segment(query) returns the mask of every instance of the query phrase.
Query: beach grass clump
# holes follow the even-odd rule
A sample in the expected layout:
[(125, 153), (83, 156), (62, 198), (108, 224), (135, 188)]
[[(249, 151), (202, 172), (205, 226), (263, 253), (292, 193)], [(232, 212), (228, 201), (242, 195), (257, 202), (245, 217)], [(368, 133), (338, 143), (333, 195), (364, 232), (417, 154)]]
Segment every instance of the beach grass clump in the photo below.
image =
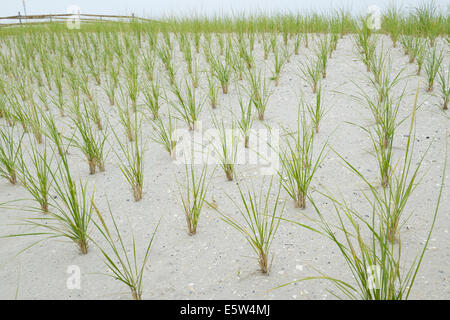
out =
[(131, 142), (135, 140), (135, 123), (133, 120), (134, 118), (130, 107), (128, 104), (128, 99), (126, 96), (122, 95), (123, 99), (123, 101), (117, 101), (116, 104), (119, 121), (119, 122), (123, 128), (128, 139)]
[(209, 72), (207, 76), (208, 86), (208, 96), (210, 103), (212, 109), (216, 109), (218, 104), (218, 97), (219, 87), (216, 83), (215, 78)]
[(88, 254), (88, 248), (89, 232), (93, 209), (92, 205), (93, 191), (90, 197), (87, 190), (87, 183), (76, 183), (71, 174), (67, 158), (63, 156), (55, 174), (52, 170), (53, 189), (62, 203), (55, 202), (54, 209), (49, 212), (49, 218), (58, 224), (56, 225), (45, 226), (45, 220), (38, 224), (49, 229), (50, 233), (57, 236), (67, 237), (77, 244), (82, 254)]
[(86, 116), (90, 119), (100, 132), (103, 130), (103, 127), (101, 111), (99, 104), (94, 101), (88, 101), (90, 100), (86, 101), (85, 102), (85, 108)]
[[(13, 92), (7, 96), (9, 106), (8, 110), (10, 111), (8, 113), (11, 119), (12, 124), (16, 123), (20, 124), (24, 133), (28, 133), (30, 128), (29, 129), (30, 119), (30, 115), (27, 109), (27, 103), (24, 103), (23, 98), (19, 97), (17, 93)], [(14, 86), (13, 89), (14, 91)]]
[(438, 71), (438, 76), (439, 94), (442, 100), (442, 109), (444, 110), (448, 110), (448, 105), (450, 98), (450, 64), (447, 68), (447, 71), (444, 71), (444, 68), (440, 68), (439, 73)]
[(97, 168), (101, 171), (105, 171), (105, 145), (107, 138), (107, 134), (94, 130), (93, 125), (89, 116), (89, 111), (86, 103), (84, 105), (84, 111), (77, 111), (72, 120), (72, 122), (76, 129), (78, 134), (73, 136), (70, 140), (70, 143), (78, 148), (83, 154), (85, 156), (89, 166), (89, 174), (95, 174)]
[(393, 43), (393, 47), (396, 48), (399, 37), (401, 31), (402, 15), (401, 8), (392, 3), (387, 9), (382, 18), (382, 24), (385, 29), (389, 32), (389, 35)]
[(244, 146), (245, 148), (249, 148), (250, 139), (250, 135), (253, 123), (252, 112), (252, 103), (251, 99), (248, 99), (248, 103), (246, 104), (244, 103), (243, 98), (241, 95), (239, 95), (240, 117), (237, 121), (237, 125), (241, 133), (244, 138)]
[(102, 237), (107, 243), (106, 248), (101, 242), (94, 242), (99, 249), (104, 259), (104, 263), (112, 273), (107, 275), (119, 281), (128, 287), (134, 300), (141, 300), (143, 291), (143, 278), (150, 255), (150, 250), (159, 226), (159, 221), (155, 228), (146, 248), (142, 260), (138, 264), (138, 254), (134, 234), (132, 234), (132, 243), (131, 250), (126, 245), (123, 237), (109, 205), (109, 211), (112, 222), (113, 228), (109, 228), (102, 215), (93, 203), (93, 207), (98, 217), (99, 223), (94, 220), (93, 222)]
[(175, 101), (170, 100), (168, 101), (178, 114), (179, 118), (184, 121), (190, 130), (195, 130), (197, 122), (199, 119), (202, 108), (203, 108), (204, 100), (199, 101), (196, 95), (196, 91), (195, 87), (186, 80), (185, 81), (184, 91), (181, 86), (177, 85), (172, 85), (172, 92), (175, 97)]
[(30, 89), (29, 96), (29, 102), (27, 110), (25, 111), (27, 114), (27, 118), (28, 126), (33, 134), (38, 144), (41, 144), (43, 140), (42, 125), (41, 113), (42, 113), (41, 107), (38, 105), (34, 99), (33, 94)]
[(280, 53), (278, 48), (277, 46), (273, 53), (274, 58), (273, 65), (273, 75), (270, 79), (275, 81), (275, 86), (278, 88), (280, 75), (283, 67), (288, 61), (284, 55)]
[(275, 192), (275, 196), (272, 195), (273, 178), (272, 177), (265, 193), (262, 187), (258, 193), (254, 187), (243, 190), (238, 182), (237, 186), (239, 190), (240, 200), (236, 201), (230, 197), (230, 199), (238, 209), (241, 217), (244, 221), (240, 221), (228, 214), (220, 212), (222, 220), (242, 234), (257, 256), (260, 270), (264, 274), (269, 274), (271, 268), (273, 257), (270, 252), (271, 246), (279, 226), (284, 210), (284, 206), (279, 206), (281, 186)]
[(231, 78), (232, 67), (233, 63), (232, 62), (231, 53), (227, 53), (225, 61), (219, 56), (217, 57), (211, 56), (211, 61), (210, 65), (214, 75), (220, 83), (222, 90), (222, 94), (228, 94), (229, 82)]
[(160, 96), (161, 98), (161, 86), (159, 80), (160, 79), (153, 79), (153, 81), (149, 84), (147, 84), (143, 85), (143, 93), (145, 105), (152, 116), (154, 121), (155, 120), (159, 118), (159, 112), (161, 105)]
[(23, 157), (22, 148), (23, 134), (17, 139), (15, 136), (14, 128), (6, 128), (2, 127), (4, 128), (0, 128), (0, 177), (4, 178), (12, 184), (16, 184), (17, 182), (18, 166), (19, 162)]
[(256, 110), (260, 121), (264, 121), (265, 117), (265, 114), (268, 104), (270, 98), (273, 93), (265, 77), (260, 70), (256, 70), (250, 69), (247, 74), (248, 92), (251, 100)]
[(216, 115), (212, 115), (212, 121), (217, 133), (217, 143), (213, 143), (213, 147), (216, 155), (225, 174), (228, 181), (232, 181), (235, 177), (235, 165), (237, 161), (238, 141), (239, 143), (238, 133), (235, 127), (234, 123), (232, 123), (230, 128), (226, 128), (223, 118), (219, 120)]
[(358, 22), (361, 26), (358, 26), (357, 33), (354, 38), (360, 59), (366, 66), (367, 71), (370, 71), (370, 62), (372, 59), (372, 57), (375, 52), (378, 39), (377, 35), (373, 33), (368, 20), (366, 17), (362, 17)]
[(197, 57), (193, 60), (192, 67), (192, 71), (189, 75), (193, 88), (197, 89), (198, 88), (199, 88), (201, 76), (200, 69), (199, 61)]
[(417, 42), (416, 50), (415, 54), (415, 58), (417, 66), (417, 73), (415, 74), (420, 75), (422, 70), (422, 69), (427, 53), (427, 45), (423, 39), (418, 37)]
[[(254, 59), (253, 54), (252, 43), (254, 43), (254, 36), (252, 39), (250, 35), (249, 40), (253, 40), (249, 42), (247, 46), (247, 41), (243, 38), (243, 34), (242, 33), (238, 33), (237, 44), (239, 54), (241, 58), (245, 63), (247, 69), (251, 69), (254, 65)], [(228, 47), (231, 51), (231, 43), (229, 43)]]
[(143, 195), (144, 171), (144, 157), (145, 149), (142, 131), (141, 122), (138, 118), (137, 113), (135, 113), (134, 120), (134, 133), (133, 131), (134, 140), (130, 142), (122, 142), (118, 135), (114, 132), (115, 137), (124, 160), (119, 163), (120, 170), (131, 187), (134, 200), (137, 202), (141, 200)]
[(148, 51), (145, 51), (142, 57), (142, 66), (147, 79), (150, 81), (154, 81), (155, 72), (157, 69), (156, 56), (155, 51), (156, 50), (152, 49)]
[(371, 140), (377, 162), (381, 180), (381, 185), (385, 188), (389, 187), (390, 178), (392, 174), (393, 167), (392, 163), (393, 157), (393, 144), (397, 128), (404, 122), (406, 118), (399, 120), (398, 117), (401, 103), (405, 94), (405, 88), (395, 96), (392, 90), (398, 83), (401, 78), (402, 69), (391, 79), (391, 69), (390, 64), (386, 64), (380, 76), (381, 80), (378, 83), (372, 79), (371, 83), (375, 88), (378, 93), (375, 98), (368, 94), (360, 87), (361, 92), (357, 100), (367, 106), (371, 111), (375, 123), (373, 127), (358, 125), (361, 129), (368, 134)]
[(108, 100), (111, 106), (114, 106), (115, 104), (116, 99), (115, 94), (116, 96), (116, 91), (119, 85), (119, 79), (120, 71), (119, 67), (112, 62), (109, 62), (108, 65), (107, 70), (107, 74), (104, 82), (102, 86), (103, 89), (108, 98)]
[(436, 48), (438, 47), (432, 47), (425, 58), (425, 66), (424, 64), (425, 69), (427, 84), (427, 89), (425, 89), (429, 92), (433, 91), (433, 88), (435, 79), (443, 60), (443, 51), (438, 49)]
[(443, 27), (445, 24), (445, 17), (439, 13), (439, 8), (434, 0), (430, 1), (424, 1), (418, 6), (414, 8), (412, 16), (415, 26), (418, 30), (420, 35), (428, 38), (430, 43), (431, 48), (435, 46), (435, 41), (439, 34), (443, 33)]
[(137, 102), (141, 88), (139, 80), (139, 65), (138, 60), (133, 51), (130, 51), (126, 63), (123, 65), (126, 82), (125, 87), (133, 108), (133, 111), (136, 112), (137, 106)]
[(326, 78), (326, 71), (328, 60), (329, 57), (332, 51), (332, 46), (330, 38), (327, 34), (319, 39), (318, 48), (316, 48), (315, 53), (317, 57), (317, 61), (319, 61), (322, 75), (323, 78)]
[(173, 119), (169, 110), (167, 122), (165, 122), (159, 117), (152, 121), (153, 130), (151, 136), (152, 140), (160, 145), (169, 153), (172, 160), (176, 160), (176, 149), (177, 141), (175, 136), (176, 124)]
[(36, 202), (38, 202), (43, 213), (48, 213), (49, 209), (49, 198), (53, 180), (50, 170), (54, 157), (54, 152), (50, 156), (48, 150), (47, 143), (45, 141), (41, 151), (38, 145), (30, 143), (30, 149), (29, 153), (30, 163), (26, 162), (23, 157), (20, 160), (19, 172), (20, 170), (19, 180), (21, 184), (30, 194)]
[(195, 165), (192, 160), (190, 164), (185, 164), (185, 184), (178, 182), (180, 196), (185, 214), (188, 232), (189, 235), (195, 235), (197, 231), (197, 228), (201, 212), (205, 203), (205, 200), (210, 182), (213, 174), (208, 179), (208, 169), (207, 165), (203, 165), (198, 175)]
[(316, 133), (319, 133), (319, 128), (321, 120), (322, 120), (326, 113), (323, 105), (322, 94), (322, 88), (319, 84), (318, 90), (315, 96), (315, 103), (305, 103), (306, 109), (309, 115), (311, 122), (313, 125)]
[(277, 172), (281, 180), (281, 184), (290, 197), (294, 200), (295, 208), (306, 209), (306, 200), (308, 196), (308, 191), (313, 178), (324, 158), (326, 145), (325, 143), (318, 155), (314, 156), (314, 129), (307, 123), (304, 111), (299, 111), (296, 132), (290, 133), (286, 131), (285, 138), (285, 147), (280, 149), (279, 154), (281, 169)]
[(308, 59), (310, 60), (300, 62), (300, 77), (309, 84), (311, 88), (313, 93), (316, 93), (318, 84), (319, 84), (320, 78), (322, 74), (322, 66), (321, 62), (317, 59)]

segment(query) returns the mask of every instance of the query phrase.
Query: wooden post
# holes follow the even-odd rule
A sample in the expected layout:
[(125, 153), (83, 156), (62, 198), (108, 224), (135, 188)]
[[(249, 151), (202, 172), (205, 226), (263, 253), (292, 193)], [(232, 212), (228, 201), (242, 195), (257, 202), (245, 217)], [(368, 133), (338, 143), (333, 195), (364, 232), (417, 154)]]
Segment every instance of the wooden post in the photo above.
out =
[(22, 24), (21, 14), (19, 10), (18, 15), (20, 24)]

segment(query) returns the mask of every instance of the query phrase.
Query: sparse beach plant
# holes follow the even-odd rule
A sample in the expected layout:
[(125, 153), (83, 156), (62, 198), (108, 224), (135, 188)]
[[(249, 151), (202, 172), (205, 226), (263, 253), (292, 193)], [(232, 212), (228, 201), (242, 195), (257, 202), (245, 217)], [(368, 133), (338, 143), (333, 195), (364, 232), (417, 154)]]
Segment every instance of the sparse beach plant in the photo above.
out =
[(425, 59), (425, 70), (427, 82), (427, 89), (425, 89), (429, 92), (433, 90), (434, 82), (437, 74), (439, 70), (441, 64), (443, 60), (443, 52), (438, 50), (436, 47), (433, 47), (428, 53)]
[(185, 184), (178, 182), (180, 195), (186, 219), (188, 231), (188, 235), (195, 235), (197, 231), (197, 228), (201, 212), (204, 205), (207, 192), (212, 175), (208, 180), (207, 170), (208, 171), (207, 165), (203, 165), (198, 176), (195, 165), (192, 160), (190, 164), (185, 164)]
[(238, 138), (236, 130), (233, 123), (231, 124), (231, 128), (226, 129), (223, 119), (219, 121), (216, 115), (212, 115), (212, 119), (214, 127), (217, 131), (218, 137), (218, 145), (213, 145), (221, 166), (225, 174), (228, 181), (232, 181), (235, 176), (235, 165), (237, 160), (237, 156)]
[(50, 170), (53, 182), (52, 186), (60, 201), (55, 201), (45, 218), (31, 218), (27, 220), (36, 226), (39, 226), (49, 231), (41, 233), (53, 237), (66, 237), (76, 243), (82, 254), (88, 254), (88, 248), (89, 232), (92, 215), (92, 201), (94, 194), (88, 195), (87, 188), (87, 183), (82, 183), (81, 181), (77, 184), (73, 178), (69, 168), (68, 159), (64, 153), (55, 172)]
[(64, 146), (63, 139), (64, 141), (64, 135), (58, 129), (54, 120), (54, 118), (51, 113), (47, 114), (43, 114), (42, 118), (46, 128), (44, 131), (46, 137), (53, 143), (60, 158), (66, 157), (67, 147)]
[(108, 69), (108, 74), (103, 85), (103, 89), (108, 98), (108, 100), (111, 106), (115, 105), (116, 100), (115, 93), (116, 95), (116, 90), (119, 84), (119, 69), (112, 63), (110, 63)]
[(32, 94), (30, 91), (30, 95), (28, 109), (27, 111), (28, 115), (28, 124), (35, 137), (36, 141), (40, 144), (42, 143), (42, 134), (43, 136), (42, 129), (42, 121), (40, 116), (42, 112), (40, 106), (39, 107), (32, 96)]
[(104, 240), (106, 240), (109, 250), (104, 247), (100, 242), (94, 242), (102, 254), (105, 264), (112, 273), (107, 275), (125, 284), (130, 289), (133, 300), (142, 300), (143, 278), (150, 255), (150, 250), (159, 226), (159, 221), (156, 226), (145, 250), (145, 252), (140, 263), (138, 263), (138, 256), (134, 234), (132, 232), (132, 243), (131, 250), (126, 246), (124, 240), (117, 223), (112, 213), (109, 203), (108, 204), (109, 211), (113, 226), (111, 231), (101, 213), (93, 203), (93, 207), (98, 217), (99, 223), (92, 221)]
[[(45, 112), (49, 110), (50, 103), (49, 98), (49, 92), (44, 88), (46, 87), (40, 87), (39, 86), (37, 95), (39, 100), (44, 108)], [(1, 109), (1, 105), (0, 108)], [(1, 111), (0, 112), (1, 114)]]
[(105, 171), (104, 160), (104, 149), (107, 135), (98, 131), (93, 130), (93, 125), (89, 117), (86, 103), (84, 106), (84, 114), (81, 113), (73, 118), (73, 123), (79, 134), (72, 137), (70, 142), (80, 150), (86, 158), (89, 166), (89, 174), (95, 174), (97, 168), (101, 171)]
[[(78, 74), (75, 78), (75, 82), (77, 82), (73, 85), (82, 93), (87, 97), (89, 101), (93, 101), (94, 100), (94, 96), (91, 89), (89, 81), (89, 76), (88, 71), (83, 68), (85, 67), (80, 67)], [(77, 71), (73, 72), (76, 73)]]
[(123, 100), (123, 102), (117, 103), (117, 110), (119, 118), (120, 123), (124, 129), (127, 137), (130, 142), (135, 140), (134, 131), (135, 131), (134, 124), (132, 116), (132, 113), (129, 106), (128, 105), (128, 99), (124, 96), (122, 94)]
[(257, 111), (259, 120), (263, 121), (270, 97), (273, 93), (268, 84), (263, 74), (262, 76), (261, 70), (249, 70), (248, 75), (249, 95), (254, 107)]
[(158, 79), (154, 79), (150, 84), (146, 84), (142, 87), (144, 88), (143, 93), (145, 105), (150, 112), (154, 120), (159, 119), (160, 99), (161, 94), (160, 89), (160, 84)]
[(198, 88), (199, 86), (200, 80), (200, 76), (199, 63), (197, 58), (196, 57), (193, 61), (192, 66), (192, 71), (189, 76), (191, 80), (192, 84), (192, 85), (194, 88)]
[(18, 165), (23, 156), (22, 151), (22, 142), (24, 135), (22, 134), (17, 140), (15, 136), (14, 128), (0, 128), (0, 176), (8, 180), (12, 184), (17, 184)]
[(262, 36), (262, 40), (264, 55), (264, 60), (267, 60), (271, 49), (271, 45), (269, 39), (268, 40), (267, 35), (263, 34)]
[(300, 62), (300, 77), (310, 85), (313, 93), (316, 93), (318, 84), (320, 80), (322, 70), (321, 69), (321, 65), (319, 59), (314, 59), (316, 60), (311, 60)]
[(295, 37), (294, 46), (294, 53), (295, 55), (299, 55), (299, 49), (301, 44), (301, 40), (302, 38), (301, 33), (297, 33)]
[(251, 99), (249, 99), (247, 104), (245, 104), (241, 95), (239, 95), (239, 99), (240, 113), (241, 117), (238, 119), (237, 123), (242, 135), (244, 138), (244, 146), (245, 148), (249, 148), (250, 137), (251, 129), (253, 124), (252, 111), (252, 103)]
[(26, 163), (22, 157), (20, 160), (20, 164), (19, 168), (20, 172), (19, 179), (23, 187), (30, 193), (34, 200), (38, 202), (43, 213), (48, 213), (49, 209), (49, 197), (52, 184), (52, 176), (50, 172), (53, 159), (54, 153), (49, 157), (46, 141), (43, 144), (42, 150), (40, 150), (38, 145), (30, 143), (30, 147), (31, 151), (29, 153), (31, 161), (31, 165)]
[(223, 94), (227, 94), (228, 92), (229, 81), (231, 76), (231, 70), (232, 72), (231, 64), (230, 64), (226, 61), (222, 61), (221, 57), (219, 55), (216, 59), (213, 55), (212, 60), (211, 67), (213, 71), (215, 77), (217, 78), (221, 85)]
[(208, 87), (208, 95), (211, 106), (213, 109), (217, 108), (218, 101), (218, 97), (219, 87), (216, 83), (215, 80), (215, 78), (210, 74), (207, 75)]
[(299, 110), (298, 123), (296, 132), (290, 133), (286, 133), (286, 146), (279, 151), (280, 163), (281, 167), (278, 173), (281, 179), (281, 183), (284, 189), (294, 201), (296, 208), (306, 209), (306, 201), (310, 184), (316, 172), (324, 158), (326, 143), (322, 148), (314, 160), (314, 132), (312, 127), (307, 124), (306, 117), (303, 110)]
[(100, 112), (100, 108), (99, 104), (94, 101), (89, 101), (89, 100), (85, 102), (85, 108), (86, 114), (89, 118), (96, 126), (99, 131), (103, 130), (102, 118)]
[(188, 126), (189, 130), (195, 130), (197, 121), (198, 121), (201, 111), (203, 107), (203, 101), (198, 102), (198, 100), (196, 97), (196, 91), (194, 87), (185, 79), (185, 94), (183, 94), (180, 86), (176, 85), (172, 87), (172, 91), (176, 98), (176, 101), (168, 101), (177, 112), (180, 119), (184, 121)]
[(134, 53), (130, 53), (124, 66), (125, 76), (126, 79), (125, 86), (133, 108), (133, 111), (136, 112), (137, 104), (137, 100), (139, 95), (140, 89), (139, 80), (138, 63), (137, 58)]
[(423, 39), (419, 39), (421, 40), (418, 40), (418, 43), (416, 51), (416, 55), (417, 71), (417, 75), (420, 75), (427, 52), (426, 46), (427, 46), (424, 40)]
[(274, 52), (274, 58), (273, 67), (274, 65), (273, 75), (271, 79), (275, 81), (275, 86), (278, 86), (279, 84), (279, 80), (282, 69), (286, 61), (285, 57), (279, 53), (278, 49), (275, 49)]
[(450, 98), (450, 64), (447, 68), (447, 71), (444, 71), (444, 68), (440, 68), (438, 72), (438, 77), (439, 93), (442, 100), (442, 109), (444, 110), (448, 110), (448, 105)]
[(319, 39), (319, 44), (317, 49), (316, 50), (317, 61), (319, 61), (323, 79), (324, 78), (326, 78), (326, 72), (327, 64), (329, 56), (329, 52), (331, 51), (330, 40), (329, 36), (327, 35), (326, 35)]
[(397, 7), (393, 2), (387, 9), (385, 14), (383, 16), (383, 20), (382, 22), (388, 32), (393, 43), (393, 47), (396, 48), (401, 26), (401, 11), (399, 7)]
[(147, 77), (148, 81), (153, 81), (156, 68), (156, 58), (154, 50), (149, 50), (144, 53), (142, 61), (143, 68)]
[(315, 102), (314, 104), (310, 103), (306, 103), (306, 109), (310, 117), (312, 123), (315, 129), (315, 132), (318, 133), (319, 131), (319, 125), (325, 114), (325, 112), (322, 99), (322, 89), (321, 85), (319, 85), (318, 90), (315, 96)]
[(281, 220), (284, 210), (284, 204), (280, 206), (280, 186), (275, 192), (275, 197), (272, 193), (273, 178), (272, 177), (265, 193), (262, 187), (258, 193), (254, 187), (251, 189), (243, 190), (239, 184), (237, 184), (239, 191), (240, 199), (238, 202), (229, 197), (239, 211), (240, 215), (243, 220), (242, 222), (228, 214), (220, 212), (222, 220), (242, 234), (257, 256), (260, 269), (263, 274), (269, 274), (273, 259), (271, 255), (270, 250)]
[(441, 27), (444, 24), (441, 24), (441, 19), (439, 12), (438, 13), (439, 8), (434, 0), (430, 1), (426, 1), (422, 2), (419, 6), (415, 7), (413, 15), (415, 27), (416, 27), (422, 36), (428, 37), (431, 47), (435, 47), (435, 41), (439, 34), (443, 31)]
[(171, 115), (170, 110), (168, 114), (168, 119), (166, 125), (160, 117), (152, 121), (153, 131), (151, 137), (152, 140), (159, 144), (169, 153), (172, 160), (175, 160), (176, 156), (176, 148), (177, 140), (176, 142), (175, 132), (176, 126)]
[(137, 202), (141, 200), (143, 195), (144, 171), (144, 157), (145, 147), (143, 142), (143, 138), (141, 125), (136, 112), (134, 115), (134, 124), (133, 129), (134, 140), (130, 143), (126, 142), (122, 142), (115, 132), (114, 133), (124, 159), (124, 161), (119, 163), (120, 168), (123, 175), (131, 187), (134, 199)]

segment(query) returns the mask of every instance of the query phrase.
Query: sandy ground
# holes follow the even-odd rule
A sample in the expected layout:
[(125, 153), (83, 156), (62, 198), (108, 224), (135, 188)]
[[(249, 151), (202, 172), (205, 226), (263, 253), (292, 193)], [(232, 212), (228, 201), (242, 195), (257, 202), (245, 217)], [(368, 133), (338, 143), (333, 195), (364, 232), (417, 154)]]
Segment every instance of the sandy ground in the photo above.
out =
[[(117, 164), (117, 158), (114, 152), (109, 153), (105, 172), (89, 175), (87, 164), (79, 151), (72, 149), (69, 156), (72, 173), (88, 183), (90, 190), (95, 189), (95, 201), (100, 210), (106, 214), (108, 199), (125, 238), (130, 239), (132, 229), (136, 237), (139, 252), (143, 252), (158, 221), (162, 219), (151, 253), (144, 280), (143, 298), (148, 299), (335, 299), (327, 290), (335, 288), (327, 281), (310, 281), (298, 283), (274, 290), (268, 290), (296, 279), (316, 275), (315, 268), (328, 275), (351, 281), (351, 274), (336, 246), (326, 238), (288, 222), (281, 223), (272, 246), (273, 264), (269, 277), (260, 273), (254, 254), (244, 238), (222, 220), (217, 212), (206, 207), (201, 214), (198, 231), (195, 236), (189, 236), (175, 178), (182, 177), (185, 167), (173, 163), (161, 146), (149, 141), (145, 158), (144, 196), (142, 201), (134, 203), (130, 189)], [(18, 256), (18, 252), (39, 238), (20, 237), (0, 240), (0, 299), (22, 299), (131, 299), (128, 290), (123, 284), (101, 274), (107, 272), (98, 249), (92, 245), (87, 255), (81, 255), (74, 243), (63, 240), (50, 240), (42, 242)], [(378, 178), (375, 159), (369, 153), (371, 146), (368, 136), (357, 127), (346, 122), (353, 122), (367, 126), (372, 124), (370, 112), (350, 97), (357, 92), (356, 83), (370, 91), (366, 68), (356, 56), (352, 37), (348, 35), (340, 40), (327, 68), (327, 78), (323, 80), (326, 115), (321, 124), (315, 147), (316, 151), (326, 142), (354, 165), (372, 181)], [(420, 172), (424, 177), (409, 201), (404, 218), (411, 214), (403, 227), (402, 242), (405, 267), (415, 257), (423, 244), (431, 224), (443, 170), (445, 143), (450, 121), (449, 116), (439, 109), (440, 98), (426, 92), (423, 81), (420, 85), (419, 101), (422, 105), (417, 114), (416, 140), (414, 153), (417, 158), (431, 145)], [(450, 299), (450, 202), (448, 185), (444, 190), (439, 215), (411, 297), (417, 299)], [(296, 129), (296, 115), (301, 89), (307, 102), (314, 98), (309, 86), (299, 78), (298, 62), (313, 52), (302, 46), (298, 56), (293, 55), (282, 71), (279, 87), (275, 87), (266, 114), (266, 125)], [(329, 152), (312, 182), (312, 187), (327, 191), (339, 198), (345, 198), (368, 217), (371, 213), (361, 194), (362, 182), (346, 168), (334, 153)], [(415, 75), (416, 65), (409, 63), (401, 48), (392, 48), (392, 42), (383, 35), (384, 49), (389, 51), (393, 61), (393, 73), (403, 68), (409, 77), (403, 79), (398, 88), (406, 87), (407, 94), (400, 108), (400, 117), (408, 116), (412, 109), (415, 89), (419, 80), (425, 79)], [(207, 198), (214, 198), (223, 212), (239, 219), (238, 212), (228, 197), (238, 200), (238, 190), (234, 182), (227, 182), (223, 171), (217, 168)], [(18, 219), (33, 216), (18, 205), (17, 210), (0, 209), (1, 218), (0, 235), (6, 235), (25, 231), (26, 227), (13, 225)], [(219, 106), (215, 112), (230, 120), (228, 109), (238, 114), (239, 107), (235, 85), (231, 85), (229, 95), (219, 94)], [(239, 165), (237, 169), (238, 181), (260, 185), (267, 182), (254, 165)], [(30, 197), (21, 185), (12, 186), (5, 180), (0, 180), (0, 202)], [(315, 216), (309, 201), (305, 210), (296, 209), (286, 193), (282, 191), (282, 198), (287, 200), (284, 217), (304, 222), (308, 221), (301, 215)], [(313, 192), (312, 196), (329, 221), (337, 221), (329, 200)], [(73, 264), (81, 269), (81, 289), (68, 289), (66, 282), (70, 275), (67, 271)], [(117, 116), (101, 89), (97, 87), (95, 91), (96, 99), (113, 123)], [(394, 144), (397, 157), (403, 151), (407, 140), (408, 124), (404, 124), (398, 130)], [(261, 43), (255, 43), (255, 58), (258, 65), (270, 73), (272, 69), (272, 54), (265, 63)], [(211, 127), (210, 107), (206, 103), (201, 116), (205, 128)], [(202, 76), (200, 93), (206, 94), (207, 80)], [(178, 51), (176, 65), (185, 67), (182, 55)], [(59, 126), (64, 127), (68, 121), (57, 116)], [(263, 124), (255, 119), (254, 128), (264, 128)], [(444, 62), (449, 63), (448, 48)], [(100, 240), (93, 228), (93, 238)], [(167, 105), (163, 105), (162, 112), (166, 113)], [(444, 179), (450, 184), (449, 173)], [(183, 77), (179, 68), (178, 79)]]

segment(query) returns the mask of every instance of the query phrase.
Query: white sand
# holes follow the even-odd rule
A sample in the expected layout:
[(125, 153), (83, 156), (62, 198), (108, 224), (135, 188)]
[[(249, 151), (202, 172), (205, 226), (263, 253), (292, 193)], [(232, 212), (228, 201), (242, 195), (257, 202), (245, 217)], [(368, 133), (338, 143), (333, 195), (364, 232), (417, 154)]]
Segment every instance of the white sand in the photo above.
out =
[[(138, 252), (143, 252), (158, 220), (162, 218), (144, 278), (144, 299), (334, 299), (327, 291), (333, 285), (324, 281), (306, 281), (267, 292), (267, 290), (302, 277), (317, 275), (316, 268), (328, 275), (345, 280), (351, 280), (351, 274), (336, 246), (324, 237), (290, 223), (282, 222), (272, 246), (274, 256), (271, 274), (267, 276), (260, 273), (255, 255), (243, 237), (221, 220), (218, 213), (206, 207), (201, 215), (196, 236), (189, 236), (175, 178), (184, 172), (184, 167), (171, 162), (168, 153), (155, 143), (149, 141), (145, 161), (144, 195), (142, 201), (134, 203), (130, 189), (117, 165), (117, 158), (113, 151), (109, 153), (105, 172), (89, 175), (87, 163), (78, 151), (72, 148), (69, 157), (73, 174), (89, 182), (90, 191), (95, 187), (95, 201), (100, 210), (106, 214), (108, 199), (125, 238), (130, 239), (132, 227), (138, 243)], [(0, 240), (0, 299), (14, 299), (17, 288), (19, 299), (131, 299), (128, 289), (121, 283), (98, 273), (107, 272), (98, 249), (91, 244), (88, 255), (81, 255), (76, 246), (69, 241), (47, 240), (15, 257), (18, 252), (38, 238), (21, 237)], [(326, 141), (372, 181), (378, 179), (376, 161), (367, 151), (371, 149), (370, 138), (358, 128), (345, 122), (370, 125), (371, 113), (351, 98), (357, 91), (354, 81), (364, 88), (370, 90), (366, 69), (355, 54), (353, 40), (348, 34), (339, 43), (328, 64), (327, 78), (323, 80), (325, 107), (328, 112), (321, 125), (315, 148), (317, 151)], [(449, 125), (449, 116), (439, 109), (440, 98), (424, 91), (425, 85), (422, 81), (419, 99), (422, 105), (417, 114), (417, 139), (414, 152), (418, 158), (433, 141), (420, 172), (425, 176), (410, 199), (403, 218), (412, 215), (403, 227), (401, 235), (405, 266), (419, 253), (431, 224), (443, 170), (445, 143)], [(418, 299), (450, 299), (450, 211), (449, 186), (444, 189), (439, 215), (411, 297)], [(298, 61), (311, 54), (311, 50), (301, 47), (300, 56), (293, 55), (290, 62), (283, 69), (279, 85), (270, 99), (265, 122), (274, 127), (296, 128), (296, 115), (301, 88), (307, 102), (314, 98), (309, 86), (299, 78)], [(330, 151), (313, 180), (312, 187), (327, 190), (338, 198), (343, 197), (354, 206), (371, 214), (360, 192), (363, 183), (345, 168), (336, 155)], [(399, 118), (407, 116), (412, 109), (415, 89), (419, 79), (424, 81), (424, 77), (415, 77), (416, 65), (409, 63), (401, 48), (391, 48), (391, 41), (383, 35), (385, 50), (389, 49), (394, 63), (393, 73), (406, 66), (405, 75), (412, 75), (401, 82), (397, 89), (406, 88), (407, 95), (402, 102)], [(207, 199), (214, 197), (222, 211), (239, 219), (238, 212), (226, 195), (238, 200), (238, 190), (234, 182), (227, 182), (223, 170), (217, 168)], [(19, 219), (34, 215), (19, 208), (15, 210), (0, 209), (2, 220), (0, 235), (24, 232), (27, 228), (10, 225)], [(238, 112), (236, 88), (231, 83), (229, 94), (223, 95), (220, 91), (217, 113), (223, 112), (226, 118), (230, 120), (228, 109)], [(30, 197), (21, 185), (12, 186), (5, 180), (0, 180), (0, 202)], [(285, 217), (303, 222), (307, 221), (301, 214), (314, 217), (315, 213), (308, 201), (306, 210), (295, 209), (293, 203), (283, 190), (282, 198), (287, 200)], [(262, 180), (255, 166), (237, 166), (238, 181), (253, 182), (257, 187)], [(66, 271), (71, 264), (81, 268), (81, 289), (69, 290), (66, 285), (69, 275)], [(405, 149), (408, 121), (398, 129), (394, 144), (396, 156)], [(265, 68), (269, 77), (272, 67), (272, 54), (264, 63), (262, 45), (255, 42), (255, 57), (258, 66)], [(336, 216), (329, 201), (314, 192), (312, 196), (332, 223)], [(95, 97), (112, 121), (117, 118), (102, 90), (96, 87)], [(205, 128), (211, 127), (210, 107), (206, 103), (201, 116)], [(181, 53), (177, 53), (176, 66), (186, 68)], [(200, 92), (206, 94), (207, 80), (202, 75)], [(255, 119), (254, 128), (264, 128), (261, 123)], [(69, 121), (57, 116), (58, 124)], [(444, 62), (449, 63), (448, 49)], [(167, 105), (163, 105), (162, 113), (166, 114)], [(147, 122), (144, 130), (151, 130)], [(206, 66), (202, 55), (201, 66)], [(178, 78), (183, 78), (179, 67)], [(93, 227), (93, 237), (98, 238)], [(450, 183), (447, 173), (446, 182)]]

